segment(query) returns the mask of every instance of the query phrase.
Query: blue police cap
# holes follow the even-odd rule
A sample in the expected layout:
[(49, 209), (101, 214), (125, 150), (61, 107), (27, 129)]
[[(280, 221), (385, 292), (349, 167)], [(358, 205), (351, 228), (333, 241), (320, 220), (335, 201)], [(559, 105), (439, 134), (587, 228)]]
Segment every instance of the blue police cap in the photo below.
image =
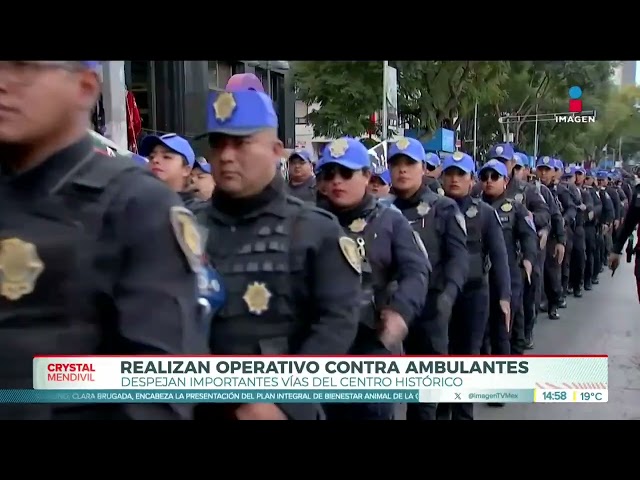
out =
[(598, 170), (596, 173), (596, 178), (599, 179), (606, 179), (608, 178), (608, 174), (607, 172), (602, 170)]
[(504, 177), (508, 176), (507, 168), (503, 163), (496, 159), (493, 159), (488, 162), (484, 164), (481, 168), (479, 172), (480, 173), (487, 170), (494, 170), (499, 174)]
[(585, 171), (585, 176), (589, 178), (591, 178), (595, 176), (592, 170), (588, 169), (586, 170)]
[(311, 154), (309, 151), (305, 150), (296, 150), (289, 156), (289, 160), (296, 157), (301, 159), (307, 162), (312, 162)]
[(468, 174), (475, 174), (475, 163), (472, 157), (467, 154), (459, 151), (445, 157), (442, 163), (443, 172), (450, 168), (457, 168)]
[(404, 155), (417, 162), (425, 162), (425, 153), (424, 148), (418, 139), (403, 137), (399, 139), (389, 147), (388, 157), (388, 161), (399, 155)]
[(358, 140), (350, 137), (342, 137), (332, 142), (326, 146), (318, 162), (318, 170), (326, 165), (334, 163), (351, 170), (369, 169), (371, 165), (369, 157), (369, 153), (365, 146)]
[(517, 165), (524, 167), (528, 164), (528, 157), (523, 153), (519, 152), (515, 152), (514, 155), (514, 159)]
[(194, 168), (198, 168), (204, 172), (210, 174), (211, 174), (211, 166), (206, 160), (204, 157), (198, 157), (195, 159), (195, 163), (193, 167)]
[(139, 150), (140, 155), (147, 157), (151, 154), (152, 150), (158, 145), (162, 145), (171, 150), (185, 157), (189, 166), (192, 167), (195, 160), (195, 153), (187, 140), (174, 133), (158, 136), (152, 135), (145, 137), (141, 143)]
[(542, 156), (537, 159), (536, 164), (536, 168), (542, 167), (551, 168), (555, 168), (555, 161), (552, 157), (546, 156)]
[(572, 166), (568, 166), (564, 168), (562, 175), (563, 178), (567, 178), (575, 175), (576, 171), (576, 168)]
[(575, 168), (575, 174), (577, 174), (586, 175), (586, 171), (584, 167), (580, 166), (576, 167)]
[(388, 169), (386, 169), (382, 171), (378, 173), (379, 172), (375, 172), (374, 171), (373, 176), (381, 179), (385, 184), (386, 185), (390, 185), (391, 183), (391, 178), (390, 173)]
[(207, 132), (195, 138), (201, 138), (211, 133), (216, 133), (234, 136), (249, 136), (264, 130), (278, 128), (278, 119), (271, 98), (264, 93), (253, 89), (244, 90), (217, 92), (210, 92), (208, 96), (207, 111)]
[(441, 164), (441, 159), (437, 153), (431, 152), (429, 152), (425, 154), (425, 158), (424, 162), (436, 168), (440, 166)]
[(557, 170), (563, 170), (564, 168), (564, 164), (561, 160), (557, 159), (554, 159), (554, 168)]
[(505, 144), (500, 144), (493, 146), (490, 150), (488, 155), (489, 159), (497, 159), (507, 161), (514, 160), (514, 152), (513, 146), (507, 143)]

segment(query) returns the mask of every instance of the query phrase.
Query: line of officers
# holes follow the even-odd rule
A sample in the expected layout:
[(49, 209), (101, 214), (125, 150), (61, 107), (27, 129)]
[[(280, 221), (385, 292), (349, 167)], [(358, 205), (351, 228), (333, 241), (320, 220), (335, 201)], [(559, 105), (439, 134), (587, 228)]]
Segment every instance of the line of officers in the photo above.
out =
[[(356, 138), (335, 139), (322, 153), (314, 181), (311, 164), (303, 153), (292, 159), (290, 186), (278, 171), (284, 148), (277, 135), (279, 121), (272, 102), (255, 74), (234, 75), (223, 92), (211, 92), (206, 104), (208, 163), (196, 158), (187, 140), (172, 134), (143, 141), (143, 167), (100, 144), (87, 131), (91, 111), (100, 93), (95, 61), (0, 62), (0, 275), (0, 374), (3, 388), (31, 389), (33, 356), (42, 355), (344, 355), (349, 354), (388, 355), (402, 351), (419, 355), (472, 354), (519, 354), (532, 344), (537, 298), (546, 293), (546, 307), (552, 319), (563, 304), (561, 264), (568, 259), (565, 284), (575, 294), (594, 284), (625, 206), (608, 176), (598, 180), (601, 209), (587, 199), (588, 186), (572, 195), (572, 186), (555, 185), (556, 176), (580, 179), (588, 176), (543, 156), (537, 170), (548, 189), (518, 177), (525, 174), (511, 145), (495, 145), (486, 164), (477, 172), (472, 157), (457, 152), (438, 164), (415, 139), (402, 138), (389, 147), (389, 173), (372, 171), (367, 149)], [(0, 404), (0, 419), (145, 419), (248, 420), (391, 419), (395, 415), (391, 404), (202, 404), (97, 404)], [(408, 420), (472, 419), (472, 405), (410, 404), (407, 411)], [(202, 178), (197, 190), (213, 189), (215, 180), (214, 192), (197, 199), (191, 184)], [(597, 240), (588, 241), (592, 224)]]
[[(567, 294), (579, 298), (599, 282), (599, 274), (604, 270), (613, 239), (632, 197), (632, 188), (615, 172), (604, 171), (590, 172), (544, 155), (537, 160), (534, 176), (526, 165), (528, 159), (509, 144), (496, 145), (489, 151), (488, 160), (476, 173), (476, 164), (470, 156), (459, 151), (442, 159), (436, 154), (426, 153), (418, 140), (403, 137), (389, 147), (388, 170), (375, 169), (356, 140), (345, 138), (328, 145), (314, 169), (307, 151), (294, 152), (289, 160), (289, 192), (306, 201), (313, 201), (337, 217), (346, 234), (356, 242), (362, 262), (363, 307), (358, 332), (350, 353), (377, 355), (397, 351), (401, 341), (407, 354), (516, 355), (534, 347), (534, 328), (539, 311), (547, 312), (549, 319), (560, 320), (558, 309), (567, 308)], [(473, 419), (473, 404), (408, 404), (407, 420)], [(329, 418), (389, 419), (395, 414), (390, 405), (329, 405), (325, 409)], [(412, 240), (428, 254), (428, 276), (424, 276), (424, 266), (412, 245)]]

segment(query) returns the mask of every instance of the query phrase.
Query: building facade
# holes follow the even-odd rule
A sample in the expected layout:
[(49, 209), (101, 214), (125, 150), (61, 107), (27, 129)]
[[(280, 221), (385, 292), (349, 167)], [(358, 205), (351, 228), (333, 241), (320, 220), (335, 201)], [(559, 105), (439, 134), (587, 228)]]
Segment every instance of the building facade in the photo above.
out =
[[(134, 94), (141, 115), (143, 132), (148, 133), (176, 133), (190, 139), (206, 130), (206, 117), (207, 97), (210, 90), (219, 90), (224, 88), (228, 80), (233, 74), (249, 72), (256, 74), (262, 81), (266, 91), (270, 93), (279, 118), (279, 136), (286, 148), (294, 148), (295, 140), (295, 97), (286, 61), (203, 61), (125, 61), (125, 82), (128, 90)], [(204, 154), (207, 140), (194, 142), (197, 154)]]

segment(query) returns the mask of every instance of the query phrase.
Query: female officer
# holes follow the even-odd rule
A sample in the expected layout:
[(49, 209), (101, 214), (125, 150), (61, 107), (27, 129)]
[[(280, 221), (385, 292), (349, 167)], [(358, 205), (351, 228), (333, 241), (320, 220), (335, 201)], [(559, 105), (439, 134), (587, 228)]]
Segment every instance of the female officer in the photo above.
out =
[[(371, 175), (369, 156), (366, 148), (356, 139), (346, 137), (337, 140), (326, 147), (318, 163), (318, 168), (327, 202), (322, 206), (336, 215), (347, 236), (356, 242), (362, 261), (363, 296), (361, 304), (359, 331), (350, 353), (362, 355), (384, 355), (390, 353), (390, 348), (399, 345), (408, 331), (408, 326), (420, 312), (424, 304), (428, 283), (429, 264), (426, 255), (417, 242), (409, 223), (397, 209), (381, 205), (374, 196), (366, 192)], [(331, 404), (326, 407), (327, 419), (359, 419), (384, 420), (393, 418), (393, 404)]]
[(172, 133), (159, 136), (147, 136), (141, 143), (139, 150), (140, 155), (148, 157), (151, 171), (168, 186), (180, 195), (186, 207), (194, 212), (200, 211), (206, 204), (196, 197), (192, 189), (190, 176), (195, 160), (195, 153), (187, 140), (176, 134)]
[(479, 172), (479, 177), (482, 187), (482, 199), (494, 208), (498, 214), (501, 224), (508, 256), (511, 281), (511, 302), (509, 316), (505, 312), (506, 308), (500, 306), (499, 294), (495, 289), (491, 289), (488, 328), (490, 341), (485, 344), (483, 353), (487, 353), (489, 343), (492, 355), (523, 354), (525, 346), (524, 321), (517, 325), (513, 323), (514, 318), (525, 318), (514, 314), (522, 308), (523, 278), (521, 264), (525, 271), (526, 281), (531, 282), (532, 269), (537, 257), (538, 243), (535, 227), (529, 218), (527, 209), (519, 202), (506, 197), (507, 171), (505, 164), (494, 159), (484, 165)]

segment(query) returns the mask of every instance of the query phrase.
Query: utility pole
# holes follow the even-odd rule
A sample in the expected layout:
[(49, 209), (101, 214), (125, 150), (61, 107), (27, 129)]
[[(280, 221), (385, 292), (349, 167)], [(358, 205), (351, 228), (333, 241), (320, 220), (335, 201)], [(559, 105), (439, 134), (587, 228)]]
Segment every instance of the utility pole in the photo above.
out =
[(387, 75), (388, 61), (383, 61), (383, 99), (382, 122), (382, 140), (383, 142), (387, 140), (388, 132), (388, 118), (387, 95), (388, 84)]
[(127, 128), (126, 105), (126, 93), (124, 61), (106, 61), (102, 63), (102, 96), (105, 115), (106, 136), (121, 148), (128, 150)]

